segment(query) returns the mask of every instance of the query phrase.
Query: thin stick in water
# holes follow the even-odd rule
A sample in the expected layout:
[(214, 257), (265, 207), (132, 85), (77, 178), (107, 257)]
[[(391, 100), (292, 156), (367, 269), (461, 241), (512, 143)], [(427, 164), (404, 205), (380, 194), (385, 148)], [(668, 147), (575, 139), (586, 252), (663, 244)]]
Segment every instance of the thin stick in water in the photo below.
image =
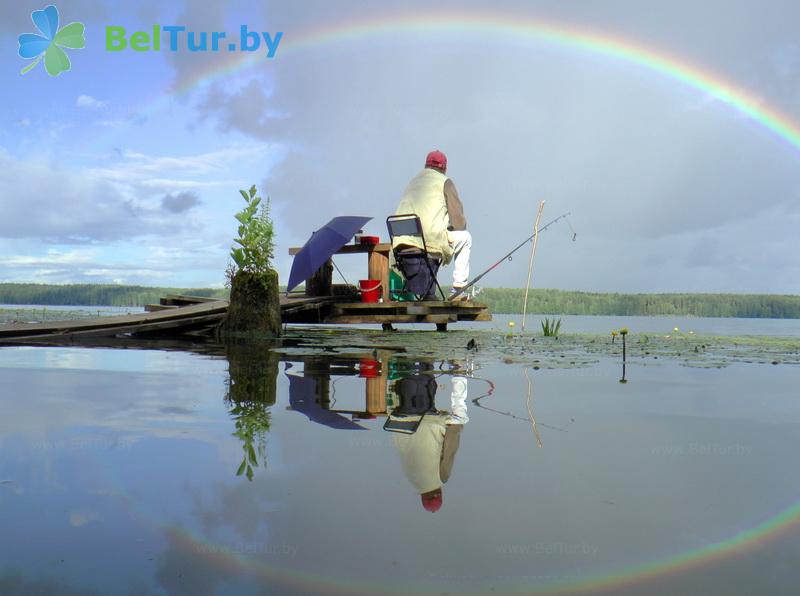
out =
[(541, 201), (539, 206), (537, 215), (534, 226), (534, 233), (532, 246), (529, 261), (528, 274), (524, 298), (522, 322), (521, 326), (521, 330), (523, 333), (525, 329), (527, 306), (528, 296), (532, 272), (533, 261), (535, 254), (538, 238), (539, 225), (543, 210), (545, 201)]
[(526, 405), (530, 422), (539, 448), (543, 447), (540, 435), (538, 431), (535, 418), (533, 415), (531, 404), (532, 396), (532, 388), (533, 384), (528, 374), (528, 368), (522, 368), (528, 383), (528, 389)]

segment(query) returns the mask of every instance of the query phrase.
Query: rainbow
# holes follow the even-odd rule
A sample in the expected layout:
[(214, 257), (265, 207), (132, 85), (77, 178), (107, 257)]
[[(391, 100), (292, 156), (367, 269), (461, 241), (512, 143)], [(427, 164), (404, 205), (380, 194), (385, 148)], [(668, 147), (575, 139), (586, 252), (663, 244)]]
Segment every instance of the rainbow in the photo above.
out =
[[(607, 593), (637, 586), (642, 587), (663, 577), (686, 574), (737, 556), (743, 556), (797, 530), (800, 525), (800, 502), (759, 525), (739, 533), (726, 540), (651, 562), (629, 568), (614, 574), (598, 575), (575, 581), (553, 583), (535, 588), (495, 585), (497, 593), (542, 595)], [(314, 593), (357, 595), (408, 594), (407, 590), (400, 590), (374, 584), (360, 583), (355, 579), (334, 582), (307, 570), (300, 572), (266, 565), (252, 558), (225, 552), (224, 546), (217, 545), (203, 537), (186, 529), (150, 519), (150, 523), (161, 527), (168, 538), (181, 548), (193, 553), (211, 566), (234, 574), (242, 572), (251, 574), (266, 586), (291, 588)], [(417, 590), (413, 593), (440, 593), (442, 588)], [(476, 591), (462, 590), (464, 594), (485, 594), (485, 586)]]
[[(366, 42), (384, 37), (410, 35), (444, 37), (458, 41), (470, 34), (480, 34), (485, 43), (517, 44), (544, 43), (559, 48), (601, 56), (636, 66), (703, 94), (740, 113), (795, 149), (800, 149), (800, 124), (766, 103), (753, 92), (726, 80), (723, 76), (651, 47), (604, 32), (594, 31), (566, 24), (492, 13), (462, 12), (456, 14), (435, 13), (411, 15), (392, 15), (345, 22), (303, 32), (286, 31), (275, 60), (332, 46)], [(689, 573), (704, 566), (718, 564), (730, 558), (745, 555), (800, 529), (800, 501), (751, 528), (734, 534), (727, 539), (611, 573), (565, 583), (556, 582), (534, 590), (516, 587), (517, 593), (588, 593), (632, 586), (649, 582), (677, 573)], [(159, 523), (172, 538), (184, 546), (207, 553), (208, 562), (229, 569), (253, 572), (264, 580), (287, 586), (301, 586), (336, 593), (386, 593), (385, 589), (355, 584), (337, 585), (306, 572), (302, 574), (273, 568), (208, 547), (208, 541), (185, 530)], [(153, 100), (142, 112), (154, 112), (169, 103), (172, 97), (200, 89), (217, 81), (251, 69), (270, 67), (262, 56), (230, 54), (220, 63), (184, 81), (170, 92)]]
[[(727, 539), (608, 573), (591, 576), (577, 580), (557, 581), (535, 587), (495, 584), (496, 593), (523, 594), (576, 594), (609, 593), (628, 588), (638, 587), (644, 590), (652, 583), (664, 578), (691, 574), (735, 558), (746, 556), (795, 533), (800, 529), (800, 502), (796, 502), (776, 515), (764, 518), (762, 522), (750, 528), (733, 534)], [(272, 589), (284, 588), (307, 593), (323, 593), (343, 596), (408, 594), (411, 588), (401, 589), (397, 586), (378, 585), (354, 578), (333, 580), (308, 569), (293, 569), (285, 565), (270, 565), (254, 557), (236, 553), (194, 529), (166, 521), (160, 512), (146, 510), (131, 496), (117, 470), (110, 469), (108, 480), (116, 490), (115, 494), (126, 504), (128, 511), (148, 526), (159, 528), (170, 542), (213, 568), (231, 574), (246, 573)], [(442, 587), (425, 586), (413, 591), (418, 594), (441, 594)], [(102, 463), (99, 455), (91, 454), (97, 470), (107, 469)], [(484, 594), (487, 586), (480, 586), (473, 591), (461, 590), (465, 594)]]
[[(286, 31), (275, 60), (283, 59), (290, 55), (330, 46), (363, 42), (381, 38), (407, 35), (444, 37), (459, 41), (471, 34), (481, 34), (481, 40), (487, 43), (512, 44), (544, 43), (557, 47), (606, 57), (642, 68), (697, 91), (733, 109), (761, 126), (796, 149), (800, 149), (800, 124), (766, 103), (757, 94), (734, 84), (720, 75), (654, 48), (604, 32), (588, 30), (574, 25), (493, 13), (462, 12), (455, 14), (437, 13), (410, 15), (392, 15), (345, 22), (303, 32)], [(251, 68), (263, 68), (270, 64), (260, 55), (231, 54), (221, 63), (186, 80), (173, 90), (171, 94), (182, 94)]]

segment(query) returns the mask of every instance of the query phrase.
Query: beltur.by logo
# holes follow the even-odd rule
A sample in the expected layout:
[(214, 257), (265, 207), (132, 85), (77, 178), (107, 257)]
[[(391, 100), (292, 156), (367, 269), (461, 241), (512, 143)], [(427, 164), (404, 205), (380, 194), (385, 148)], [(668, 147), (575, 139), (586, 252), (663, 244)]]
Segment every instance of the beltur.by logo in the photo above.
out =
[(154, 25), (151, 31), (136, 31), (128, 35), (124, 26), (105, 26), (105, 50), (110, 51), (122, 51), (128, 49), (139, 52), (152, 51), (162, 51), (162, 34), (169, 34), (164, 47), (173, 52), (184, 50), (192, 52), (202, 52), (235, 51), (254, 52), (263, 46), (267, 58), (274, 58), (284, 33), (280, 31), (274, 33), (250, 31), (246, 25), (240, 25), (238, 45), (234, 40), (227, 41), (227, 33), (223, 31), (187, 31), (187, 26), (175, 25), (164, 26)]
[(18, 53), (20, 57), (27, 59), (36, 59), (21, 70), (20, 74), (24, 75), (37, 65), (44, 58), (45, 69), (50, 76), (56, 76), (63, 72), (70, 70), (71, 66), (69, 58), (62, 48), (75, 49), (81, 49), (85, 47), (84, 24), (79, 22), (73, 22), (59, 29), (59, 16), (57, 8), (52, 4), (41, 10), (33, 11), (31, 15), (32, 21), (41, 34), (27, 33), (19, 35), (18, 40), (19, 46)]
[[(155, 24), (150, 31), (135, 31), (129, 34), (124, 26), (105, 25), (105, 50), (111, 52), (130, 50), (138, 52), (162, 51), (162, 41), (164, 49), (173, 52), (181, 51), (200, 52), (236, 51), (255, 52), (261, 49), (267, 58), (274, 58), (283, 37), (282, 30), (273, 33), (250, 30), (247, 25), (240, 25), (238, 33), (238, 44), (233, 35), (229, 37), (225, 31), (192, 31), (182, 25), (163, 26)], [(19, 47), (18, 53), (21, 58), (33, 61), (22, 69), (20, 74), (24, 75), (43, 60), (47, 73), (53, 77), (71, 69), (71, 62), (64, 49), (83, 49), (86, 44), (84, 23), (73, 22), (59, 29), (59, 12), (53, 4), (42, 9), (31, 12), (32, 21), (41, 34), (25, 33), (18, 36)]]

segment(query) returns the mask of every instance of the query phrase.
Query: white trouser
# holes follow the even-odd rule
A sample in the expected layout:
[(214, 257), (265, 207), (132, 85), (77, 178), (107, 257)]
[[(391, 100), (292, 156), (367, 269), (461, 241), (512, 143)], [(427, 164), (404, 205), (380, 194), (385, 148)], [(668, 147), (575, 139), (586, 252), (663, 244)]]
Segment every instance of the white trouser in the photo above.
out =
[(466, 400), (468, 391), (468, 382), (466, 377), (458, 376), (453, 376), (451, 380), (452, 385), (451, 396), (451, 413), (447, 420), (447, 424), (466, 424), (468, 420)]
[(448, 240), (452, 248), (454, 253), (453, 261), (454, 265), (453, 278), (453, 286), (458, 288), (467, 284), (469, 276), (469, 263), (472, 240), (471, 235), (469, 231), (448, 231)]

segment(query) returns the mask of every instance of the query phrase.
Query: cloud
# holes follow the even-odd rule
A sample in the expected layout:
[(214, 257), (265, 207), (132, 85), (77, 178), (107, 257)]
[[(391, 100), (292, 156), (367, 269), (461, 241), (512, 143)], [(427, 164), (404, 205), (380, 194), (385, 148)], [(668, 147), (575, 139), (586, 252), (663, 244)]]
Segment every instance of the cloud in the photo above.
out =
[(241, 181), (229, 178), (231, 163), (262, 159), (271, 148), (267, 145), (247, 144), (189, 156), (150, 156), (140, 153), (122, 153), (122, 158), (103, 167), (69, 168), (48, 160), (22, 161), (0, 149), (0, 208), (4, 216), (0, 219), (0, 238), (35, 238), (53, 243), (79, 243), (128, 239), (154, 234), (168, 233), (173, 235), (183, 229), (197, 225), (197, 221), (174, 217), (201, 203), (196, 190), (221, 186), (236, 187)]
[(235, 224), (233, 216), (241, 200), (236, 192), (258, 179), (258, 173), (268, 170), (277, 158), (275, 145), (249, 142), (230, 145), (195, 154), (155, 155), (121, 149), (103, 157), (102, 166), (71, 165), (45, 157), (24, 161), (0, 148), (0, 250), (5, 255), (0, 270), (0, 280), (51, 283), (126, 283), (201, 286), (222, 281)]
[(165, 229), (167, 222), (135, 204), (132, 200), (124, 197), (107, 181), (61, 168), (55, 164), (22, 162), (4, 153), (0, 153), (0, 209), (3, 213), (0, 223), (0, 238), (36, 238), (50, 242), (81, 243), (94, 240), (108, 240), (151, 233)]
[(99, 110), (103, 109), (107, 107), (107, 102), (96, 99), (88, 95), (79, 95), (76, 101), (76, 107), (85, 109), (94, 110)]
[(196, 193), (190, 192), (180, 192), (178, 193), (170, 194), (163, 196), (161, 203), (163, 209), (173, 213), (183, 213), (200, 204), (200, 201)]
[(13, 267), (44, 267), (61, 266), (84, 265), (91, 263), (93, 259), (97, 257), (97, 251), (81, 249), (68, 251), (64, 252), (56, 249), (49, 249), (46, 254), (41, 256), (23, 255), (13, 256), (15, 255), (6, 256), (3, 261), (6, 266)]
[(156, 280), (165, 280), (171, 276), (175, 260), (165, 259), (158, 262), (146, 256), (146, 251), (142, 251), (143, 256), (129, 262), (121, 262), (119, 258), (112, 259), (108, 253), (110, 248), (107, 244), (104, 248), (84, 248), (67, 250), (51, 248), (42, 254), (10, 254), (3, 259), (3, 281), (31, 281), (41, 283), (136, 283), (152, 284)]
[(220, 85), (213, 85), (206, 93), (197, 106), (200, 121), (212, 118), (216, 121), (217, 128), (224, 132), (239, 131), (258, 139), (267, 139), (274, 138), (274, 128), (270, 127), (270, 122), (275, 116), (269, 114), (269, 101), (263, 84), (257, 80), (252, 80), (241, 89), (232, 93), (226, 93)]

